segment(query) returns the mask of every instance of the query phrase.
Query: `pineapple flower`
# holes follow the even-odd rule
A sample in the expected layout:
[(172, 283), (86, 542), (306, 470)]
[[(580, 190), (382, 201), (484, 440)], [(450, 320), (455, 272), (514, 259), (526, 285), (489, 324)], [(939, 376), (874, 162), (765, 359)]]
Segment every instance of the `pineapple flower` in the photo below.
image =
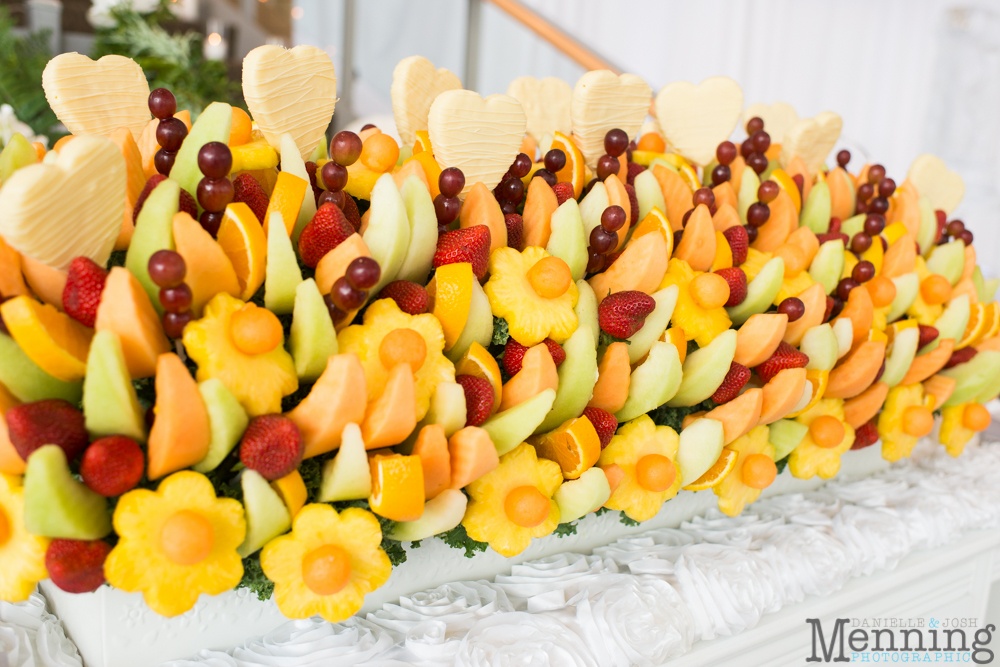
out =
[(922, 383), (915, 383), (910, 385), (898, 385), (890, 389), (887, 395), (881, 412), (878, 418), (877, 427), (879, 435), (882, 440), (882, 455), (885, 460), (893, 462), (909, 457), (918, 440), (917, 436), (912, 435), (906, 431), (907, 411), (911, 408), (926, 410)]
[(794, 477), (801, 479), (809, 479), (816, 475), (824, 479), (830, 479), (839, 471), (841, 455), (851, 447), (855, 438), (854, 429), (845, 422), (843, 399), (821, 399), (817, 403), (794, 419), (804, 425), (810, 427), (804, 438), (789, 456), (788, 467)]
[(642, 415), (622, 425), (602, 453), (597, 464), (608, 474), (609, 480), (620, 479), (605, 506), (612, 509), (624, 511), (629, 518), (641, 522), (652, 518), (657, 514), (664, 502), (675, 497), (683, 482), (675, 463), (680, 438), (670, 426), (656, 425), (648, 415)]
[(21, 477), (0, 473), (0, 601), (13, 603), (25, 601), (35, 589), (37, 582), (48, 577), (45, 562), (45, 555), (50, 539), (32, 535), (27, 532), (24, 522), (24, 497)]
[(671, 320), (672, 325), (683, 330), (688, 341), (695, 340), (699, 347), (704, 347), (730, 327), (732, 323), (725, 309), (721, 307), (706, 309), (697, 303), (691, 294), (690, 287), (691, 282), (702, 273), (691, 269), (686, 261), (673, 257), (668, 264), (668, 270), (658, 288), (661, 290), (671, 285), (678, 285), (678, 296)]
[(747, 505), (756, 501), (762, 490), (774, 481), (777, 471), (774, 462), (774, 448), (769, 442), (769, 428), (761, 424), (725, 447), (737, 453), (737, 461), (726, 477), (712, 488), (718, 497), (718, 508), (728, 516), (734, 517), (740, 514)]

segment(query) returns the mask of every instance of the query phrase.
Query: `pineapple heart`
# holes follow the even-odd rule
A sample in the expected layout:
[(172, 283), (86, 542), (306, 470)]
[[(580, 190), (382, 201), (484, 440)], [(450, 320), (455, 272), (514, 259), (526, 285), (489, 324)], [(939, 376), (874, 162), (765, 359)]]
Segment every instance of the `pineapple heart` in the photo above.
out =
[(795, 155), (801, 157), (812, 175), (819, 171), (840, 135), (842, 127), (842, 119), (838, 114), (831, 112), (822, 112), (814, 118), (799, 119), (788, 131), (784, 139), (780, 159), (783, 166), (787, 166)]
[(958, 173), (948, 170), (944, 162), (936, 156), (931, 154), (922, 154), (915, 159), (908, 172), (908, 179), (916, 188), (919, 194), (927, 196), (934, 209), (940, 209), (949, 214), (958, 206), (964, 195), (964, 181)]
[(427, 130), (429, 110), (436, 97), (443, 92), (463, 88), (460, 79), (453, 73), (445, 68), (435, 69), (431, 61), (421, 56), (413, 56), (402, 59), (393, 70), (393, 79), (390, 91), (394, 117), (399, 135), (404, 145), (410, 145), (414, 143), (417, 131)]
[(743, 95), (740, 86), (730, 78), (718, 76), (706, 79), (697, 85), (686, 81), (675, 82), (667, 85), (656, 95), (655, 106), (656, 116), (668, 144), (683, 157), (701, 166), (706, 165), (714, 158), (717, 145), (728, 138), (740, 117), (743, 103)]
[(572, 123), (570, 111), (573, 94), (572, 88), (564, 81), (555, 77), (538, 79), (527, 75), (516, 79), (509, 84), (507, 94), (519, 101), (524, 109), (527, 120), (527, 133), (540, 142), (546, 134), (552, 135), (557, 131), (567, 135), (572, 131)]
[(595, 169), (598, 158), (605, 153), (604, 136), (610, 129), (621, 128), (631, 139), (636, 136), (647, 114), (651, 97), (651, 88), (639, 77), (632, 74), (617, 76), (609, 70), (594, 70), (586, 73), (578, 80), (574, 89), (571, 107), (573, 131), (588, 166)]

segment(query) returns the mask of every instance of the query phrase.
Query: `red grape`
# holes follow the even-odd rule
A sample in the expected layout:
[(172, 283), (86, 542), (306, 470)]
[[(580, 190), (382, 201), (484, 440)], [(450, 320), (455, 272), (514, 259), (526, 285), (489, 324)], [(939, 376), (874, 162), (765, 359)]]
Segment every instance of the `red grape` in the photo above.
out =
[(884, 214), (888, 211), (889, 205), (888, 201), (885, 197), (877, 196), (871, 199), (868, 203), (868, 210), (873, 213)]
[(349, 284), (355, 288), (361, 290), (368, 290), (373, 288), (379, 281), (381, 274), (380, 266), (374, 258), (361, 256), (351, 261), (346, 270), (345, 275)]
[(566, 154), (560, 149), (551, 149), (546, 154), (544, 160), (545, 168), (554, 173), (561, 171), (566, 166)]
[(326, 190), (321, 193), (317, 201), (317, 207), (321, 206), (326, 203), (331, 203), (333, 204), (342, 210), (346, 204), (346, 193), (341, 190), (336, 191)]
[(769, 207), (765, 204), (756, 201), (755, 203), (751, 204), (747, 211), (747, 222), (749, 226), (755, 228), (760, 227), (768, 221), (770, 214)]
[(447, 197), (457, 197), (464, 188), (466, 180), (463, 172), (458, 167), (450, 167), (443, 170), (439, 177), (439, 192)]
[(551, 187), (555, 186), (557, 182), (557, 176), (547, 169), (543, 168), (538, 170), (534, 173), (533, 178), (539, 177), (546, 181), (549, 185)]
[(448, 225), (455, 221), (459, 216), (461, 209), (461, 202), (456, 196), (447, 196), (443, 193), (434, 198), (434, 202), (435, 210), (438, 222), (440, 224)]
[(965, 229), (956, 237), (963, 242), (965, 246), (971, 246), (973, 242), (973, 233), (971, 230)]
[(170, 288), (180, 285), (186, 277), (186, 264), (184, 258), (178, 253), (172, 250), (158, 250), (150, 257), (147, 268), (151, 280), (160, 288)]
[(532, 164), (531, 158), (526, 153), (519, 153), (512, 164), (510, 170), (514, 176), (521, 178), (525, 177), (530, 172)]
[(892, 196), (896, 188), (896, 184), (894, 180), (890, 178), (883, 178), (878, 185), (879, 196), (886, 198)]
[(206, 177), (201, 179), (197, 187), (197, 199), (200, 205), (204, 210), (212, 212), (223, 212), (228, 204), (232, 202), (234, 195), (234, 188), (232, 182), (227, 178), (212, 178)]
[(232, 155), (231, 151), (227, 145), (221, 142), (213, 141), (203, 145), (199, 151), (197, 160), (199, 168), (206, 177), (216, 179), (221, 179), (228, 175), (232, 166)]
[(603, 212), (601, 218), (601, 226), (606, 230), (610, 232), (616, 232), (624, 225), (626, 218), (626, 214), (623, 208), (617, 205), (613, 205), (606, 208)]
[(755, 227), (748, 225), (744, 225), (744, 229), (746, 230), (748, 237), (748, 242), (752, 243), (756, 240), (758, 235), (758, 231)]
[(150, 92), (147, 103), (149, 110), (153, 116), (160, 120), (172, 117), (176, 112), (177, 105), (175, 96), (168, 90), (164, 88), (158, 88)]
[(740, 149), (740, 153), (744, 160), (748, 159), (753, 152), (752, 144), (749, 137), (741, 143)]
[(517, 204), (509, 201), (504, 201), (500, 203), (501, 210), (505, 216), (517, 212)]
[(187, 126), (179, 119), (171, 117), (160, 121), (157, 126), (156, 133), (157, 144), (165, 150), (176, 152), (181, 146), (188, 133)]
[(767, 151), (770, 146), (771, 140), (769, 134), (763, 130), (758, 130), (751, 135), (751, 143), (754, 150), (759, 153), (763, 153)]
[(175, 161), (177, 153), (175, 152), (161, 149), (156, 152), (154, 156), (154, 165), (158, 173), (165, 176), (169, 175)]
[(367, 297), (367, 292), (353, 288), (345, 276), (341, 276), (334, 283), (330, 293), (334, 303), (337, 307), (346, 312), (349, 312), (361, 307), (364, 303)]
[(863, 232), (857, 232), (851, 240), (851, 249), (855, 254), (860, 254), (866, 251), (871, 247), (872, 241), (872, 237)]
[(753, 135), (755, 132), (763, 130), (764, 126), (764, 122), (762, 118), (755, 116), (748, 121), (746, 125), (746, 130), (749, 135)]
[(603, 181), (613, 174), (618, 174), (620, 167), (619, 160), (609, 154), (605, 154), (600, 157), (597, 164), (597, 176), (599, 180)]
[(346, 167), (355, 163), (359, 158), (363, 147), (363, 143), (359, 136), (353, 132), (345, 130), (336, 134), (330, 142), (329, 151), (331, 159), (341, 166)]
[(776, 182), (768, 180), (760, 184), (757, 193), (757, 197), (760, 202), (764, 204), (769, 204), (778, 196), (780, 189)]
[(873, 264), (867, 260), (863, 260), (858, 262), (852, 270), (851, 277), (856, 283), (861, 284), (868, 282), (875, 276), (875, 268)]
[(164, 309), (168, 312), (174, 312), (178, 313), (186, 311), (190, 309), (193, 297), (190, 287), (186, 283), (182, 283), (178, 286), (161, 289), (159, 293), (159, 300)]
[(617, 232), (609, 231), (598, 225), (591, 230), (590, 237), (590, 247), (597, 252), (604, 254), (611, 252), (617, 245), (618, 241), (618, 236)]
[(596, 273), (604, 269), (606, 261), (606, 255), (596, 252), (593, 248), (589, 249), (588, 262), (586, 270), (587, 273)]
[(328, 310), (330, 317), (334, 324), (338, 324), (345, 318), (347, 313), (338, 308), (335, 304), (332, 298), (332, 294), (328, 294), (324, 296), (324, 302)]
[(788, 297), (781, 302), (777, 308), (777, 313), (782, 313), (787, 315), (789, 323), (794, 322), (801, 318), (805, 311), (804, 303), (798, 297)]
[(730, 167), (722, 164), (718, 164), (713, 169), (711, 173), (711, 179), (714, 187), (730, 180), (731, 176), (731, 172)]
[(839, 166), (846, 169), (847, 164), (849, 163), (851, 158), (851, 154), (849, 150), (843, 149), (837, 153), (836, 159)]
[(162, 321), (164, 332), (168, 338), (175, 339), (180, 339), (183, 335), (184, 329), (193, 318), (191, 310), (181, 312), (165, 312), (162, 317)]
[(963, 221), (959, 219), (950, 221), (947, 225), (946, 230), (948, 235), (957, 238), (965, 229)]
[(882, 165), (876, 164), (870, 167), (867, 176), (868, 183), (875, 187), (885, 176), (885, 169)]
[(607, 153), (616, 159), (625, 152), (628, 147), (629, 141), (627, 134), (621, 129), (615, 128), (607, 132), (604, 139), (604, 147)]
[(866, 216), (863, 227), (865, 233), (873, 237), (879, 235), (885, 227), (885, 222), (882, 215), (875, 213), (871, 213)]
[(737, 155), (736, 145), (729, 141), (725, 141), (720, 143), (716, 151), (716, 158), (721, 165), (730, 165), (735, 159)]
[(747, 165), (751, 167), (758, 175), (762, 174), (768, 167), (768, 159), (763, 153), (757, 152), (752, 152), (747, 159)]
[(206, 210), (201, 213), (199, 217), (199, 222), (203, 228), (215, 239), (224, 217), (224, 212), (213, 212)]
[(347, 169), (343, 166), (336, 162), (331, 160), (323, 165), (321, 172), (321, 178), (328, 191), (342, 191), (347, 184), (349, 175)]
[(852, 278), (848, 277), (840, 280), (836, 287), (836, 296), (842, 301), (847, 301), (849, 294), (854, 288), (858, 287), (858, 283)]
[(503, 200), (516, 204), (520, 203), (524, 195), (524, 186), (522, 181), (518, 178), (509, 178), (500, 184), (498, 189), (500, 195)]
[(700, 188), (693, 193), (693, 203), (695, 207), (702, 204), (708, 207), (712, 206), (715, 202), (715, 196), (713, 191), (709, 188)]
[(857, 196), (859, 200), (867, 201), (873, 196), (875, 191), (874, 186), (868, 183), (864, 183), (858, 187), (857, 192)]

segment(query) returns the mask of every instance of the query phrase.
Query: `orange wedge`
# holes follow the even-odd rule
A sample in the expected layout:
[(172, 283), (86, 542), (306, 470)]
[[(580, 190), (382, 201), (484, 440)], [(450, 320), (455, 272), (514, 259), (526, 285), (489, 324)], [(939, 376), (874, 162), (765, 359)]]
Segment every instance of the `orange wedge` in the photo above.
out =
[(232, 120), (231, 131), (228, 143), (229, 146), (239, 146), (248, 143), (252, 137), (252, 121), (247, 113), (237, 106), (232, 106)]
[[(411, 160), (417, 161), (423, 169), (429, 188), (432, 198), (435, 198), (440, 193), (439, 184), (439, 179), (442, 169), (433, 156), (430, 150), (425, 150), (418, 153), (415, 150), (413, 155), (404, 162), (404, 165)], [(418, 141), (414, 144), (419, 143), (419, 131), (418, 134)]]
[(458, 340), (466, 324), (470, 310), (473, 290), (472, 283), (475, 279), (471, 263), (464, 262), (444, 265), (438, 268), (433, 281), (434, 291), (432, 295), (434, 300), (433, 313), (441, 323), (446, 343), (446, 349), (450, 349)]
[(303, 479), (297, 469), (288, 475), (272, 482), (271, 486), (275, 492), (279, 495), (285, 504), (293, 519), (306, 503), (308, 493)]
[(1000, 330), (1000, 303), (994, 301), (985, 305), (985, 320), (984, 327), (977, 340), (979, 342), (995, 336)]
[(431, 144), (429, 137), (429, 132), (425, 130), (418, 130), (416, 133), (412, 154), (414, 155), (426, 151), (433, 155)]
[(738, 457), (737, 452), (725, 447), (719, 457), (712, 467), (693, 483), (683, 487), (684, 490), (697, 491), (711, 488), (720, 482), (732, 471), (736, 464)]
[(499, 367), (495, 358), (483, 347), (475, 340), (455, 365), (455, 375), (468, 375), (487, 380), (494, 389), (494, 400), (492, 412), (496, 412), (501, 402), (502, 388), (502, 379)]
[(405, 456), (398, 454), (376, 454), (369, 459), (372, 481), (372, 490), (369, 499), (369, 504), (372, 512), (395, 521), (415, 521), (421, 517), (424, 509), (424, 492), (423, 469), (419, 456)]
[(806, 379), (811, 388), (811, 395), (809, 403), (802, 409), (793, 413), (786, 415), (786, 418), (793, 418), (802, 414), (813, 407), (822, 398), (829, 380), (830, 372), (825, 370), (808, 369)]
[(560, 132), (556, 131), (550, 149), (561, 149), (566, 155), (566, 166), (556, 174), (557, 182), (568, 182), (572, 184), (574, 189), (574, 197), (579, 198), (585, 184), (585, 159), (577, 145), (567, 136)]
[(587, 417), (582, 416), (567, 421), (551, 432), (532, 438), (530, 442), (535, 446), (538, 456), (556, 462), (560, 465), (565, 479), (577, 479), (597, 462), (601, 450), (599, 437), (593, 425)]
[(795, 182), (788, 173), (781, 169), (775, 169), (772, 173), (770, 179), (777, 183), (780, 188), (788, 193), (794, 205), (797, 214), (801, 212), (801, 208), (802, 204), (801, 197), (798, 187)]
[(980, 303), (972, 305), (968, 322), (967, 327), (959, 342), (955, 345), (956, 349), (961, 349), (973, 343), (981, 338), (988, 318), (986, 314), (986, 305)]
[(662, 234), (667, 245), (666, 256), (668, 257), (672, 254), (673, 246), (673, 233), (666, 215), (654, 206), (633, 230), (631, 239), (633, 240), (653, 231), (658, 231)]
[(690, 164), (684, 163), (678, 167), (678, 172), (684, 182), (690, 187), (692, 191), (696, 191), (702, 187), (695, 170)]
[(252, 210), (243, 202), (228, 204), (218, 231), (217, 240), (235, 269), (241, 291), (239, 298), (247, 302), (257, 291), (265, 281), (267, 240), (263, 229)]
[(43, 304), (27, 296), (19, 296), (0, 305), (0, 313), (11, 335), (27, 356), (45, 372), (62, 381), (73, 382), (83, 378), (86, 371), (86, 361), (94, 331), (47, 304)]
[(278, 174), (274, 189), (271, 195), (264, 221), (263, 228), (264, 234), (268, 234), (268, 222), (272, 212), (280, 212), (290, 237), (293, 232), (306, 190), (309, 186), (308, 182), (288, 172), (283, 171)]

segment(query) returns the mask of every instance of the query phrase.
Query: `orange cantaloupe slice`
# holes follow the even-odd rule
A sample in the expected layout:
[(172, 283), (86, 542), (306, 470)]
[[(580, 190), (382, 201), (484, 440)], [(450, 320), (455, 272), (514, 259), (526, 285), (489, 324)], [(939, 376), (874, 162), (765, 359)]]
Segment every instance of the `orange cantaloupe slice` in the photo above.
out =
[[(630, 229), (632, 223), (631, 216), (631, 206), (630, 199), (622, 181), (617, 175), (611, 174), (604, 182), (607, 192), (610, 206), (616, 205), (622, 207), (626, 216), (626, 221), (618, 234), (619, 241), (613, 252), (620, 250), (625, 242), (626, 234), (621, 230), (626, 230)], [(624, 174), (624, 171), (618, 173)]]
[(939, 341), (938, 347), (928, 353), (916, 356), (900, 384), (905, 385), (922, 382), (942, 369), (950, 358), (955, 346), (955, 340), (950, 338)]
[(558, 377), (557, 368), (547, 347), (543, 342), (532, 347), (524, 354), (521, 370), (503, 385), (501, 402), (498, 412), (512, 408), (534, 397), (547, 389), (558, 390)]
[(844, 319), (848, 319), (852, 322), (853, 336), (852, 347), (866, 339), (871, 331), (874, 318), (874, 308), (869, 291), (865, 289), (852, 289), (846, 302), (840, 314), (835, 318), (834, 322)]
[(844, 402), (844, 420), (855, 430), (873, 418), (879, 411), (884, 403), (890, 386), (883, 382), (876, 382), (856, 396)]
[(770, 358), (781, 342), (788, 326), (788, 316), (782, 313), (758, 313), (751, 316), (737, 331), (736, 351), (734, 361), (739, 364), (752, 368), (759, 365)]
[(147, 450), (149, 480), (156, 480), (168, 474), (197, 464), (207, 455), (211, 438), (209, 416), (196, 382), (181, 359), (175, 353), (167, 353), (160, 356), (157, 362), (155, 386), (156, 390), (155, 419), (149, 435)]
[(981, 341), (974, 345), (977, 351), (1000, 351), (1000, 335), (998, 335)]
[(801, 202), (804, 204), (807, 200), (812, 188), (812, 178), (804, 161), (800, 156), (796, 154), (789, 160), (788, 164), (784, 169), (788, 176), (794, 178), (797, 174), (803, 176), (803, 186), (801, 192)]
[(971, 279), (974, 273), (977, 259), (975, 250), (973, 245), (968, 245), (964, 247), (965, 261), (963, 267), (963, 271), (960, 280), (964, 280)]
[(779, 246), (786, 241), (790, 234), (798, 228), (798, 218), (793, 201), (786, 191), (780, 190), (778, 196), (769, 204), (770, 214), (768, 220), (759, 228), (757, 237), (751, 245), (757, 250), (764, 252), (772, 252)]
[(12, 248), (0, 236), (0, 293), (5, 297), (28, 295), (29, 291), (22, 274), (22, 262), (20, 253)]
[(807, 372), (805, 368), (790, 368), (782, 370), (771, 379), (763, 388), (761, 412), (759, 424), (770, 424), (784, 417), (794, 409), (801, 399), (806, 386), (807, 378)]
[(153, 118), (147, 124), (142, 131), (137, 141), (137, 145), (142, 159), (143, 175), (146, 180), (159, 172), (156, 169), (154, 159), (156, 153), (160, 148), (155, 135), (159, 123), (159, 119)]
[(354, 233), (333, 249), (326, 253), (316, 266), (315, 280), (321, 294), (325, 295), (329, 293), (335, 281), (344, 275), (349, 264), (358, 257), (371, 257), (370, 250), (360, 234)]
[(728, 180), (712, 188), (715, 198), (715, 203), (718, 211), (724, 204), (728, 205), (735, 210), (738, 199), (732, 184)]
[(449, 440), (448, 449), (451, 466), (451, 477), (449, 488), (460, 489), (490, 472), (499, 466), (499, 457), (496, 449), (488, 433), (479, 427), (467, 426), (454, 433)]
[(51, 267), (36, 260), (26, 255), (21, 255), (21, 267), (25, 281), (32, 292), (42, 301), (62, 311), (62, 297), (68, 277), (68, 273)]
[(135, 206), (147, 180), (144, 173), (142, 155), (131, 131), (124, 127), (116, 130), (107, 137), (118, 146), (126, 165), (126, 178), (125, 206), (122, 227), (115, 245), (115, 250), (124, 250), (128, 248), (134, 231), (133, 212)]
[(241, 291), (237, 275), (230, 260), (221, 247), (204, 228), (187, 213), (181, 211), (173, 217), (173, 234), (176, 250), (185, 260), (187, 270), (185, 281), (193, 292), (191, 310), (195, 318), (200, 317), (204, 305), (220, 292), (224, 292), (239, 298)]
[(451, 480), (451, 467), (448, 440), (443, 426), (439, 424), (428, 424), (423, 427), (419, 433), (415, 442), (412, 454), (420, 457), (421, 465), (423, 469), (425, 500), (430, 500), (449, 487)]
[(717, 206), (716, 212), (712, 219), (714, 229), (719, 232), (723, 232), (729, 228), (742, 225), (736, 207), (726, 203)]
[(593, 395), (587, 406), (603, 409), (613, 414), (621, 410), (627, 400), (631, 371), (627, 343), (617, 341), (607, 347), (598, 366), (598, 379), (593, 390)]
[(154, 376), (160, 357), (172, 349), (171, 343), (164, 334), (159, 318), (147, 293), (138, 280), (125, 267), (114, 267), (109, 273), (97, 312), (95, 323), (95, 331), (111, 331), (118, 335), (129, 373), (134, 380)]
[(803, 226), (793, 231), (788, 237), (785, 242), (798, 248), (802, 251), (805, 259), (806, 269), (811, 264), (813, 259), (819, 248), (820, 244), (815, 234), (810, 228)]
[(393, 179), (398, 189), (402, 187), (403, 183), (412, 175), (418, 178), (430, 192), (429, 184), (425, 173), (420, 163), (414, 160), (405, 162), (398, 170), (393, 173)]
[(703, 204), (697, 206), (689, 218), (681, 239), (674, 252), (674, 256), (687, 262), (693, 270), (705, 272), (710, 269), (715, 256), (716, 246), (715, 228), (707, 206)]
[(23, 475), (26, 469), (26, 463), (20, 456), (10, 440), (5, 414), (11, 408), (21, 403), (4, 385), (0, 384), (0, 474)]
[(352, 352), (330, 356), (325, 369), (304, 400), (287, 415), (298, 427), (305, 445), (303, 458), (310, 458), (340, 448), (343, 429), (349, 423), (361, 424), (364, 419), (367, 406), (367, 393), (364, 369), (357, 355)]
[(939, 409), (951, 396), (954, 391), (958, 381), (954, 378), (938, 374), (936, 374), (923, 381), (923, 387), (926, 394), (934, 397), (934, 405), (929, 409), (934, 410)]
[(382, 394), (369, 404), (361, 429), (367, 450), (396, 445), (403, 442), (415, 428), (417, 420), (416, 415), (415, 381), (412, 368), (408, 363), (398, 363), (390, 371)]
[(691, 190), (678, 173), (662, 165), (655, 165), (652, 170), (654, 176), (659, 184), (666, 206), (666, 214), (673, 232), (683, 228), (682, 220), (685, 213), (693, 208), (693, 194)]
[(886, 216), (886, 225), (902, 222), (909, 234), (916, 238), (919, 231), (920, 221), (919, 196), (914, 185), (907, 179), (896, 189), (895, 193), (891, 199), (892, 205)]
[(491, 240), (490, 253), (498, 248), (507, 246), (507, 235), (504, 215), (497, 200), (489, 189), (481, 182), (477, 182), (470, 189), (462, 206), (460, 217), (460, 227), (464, 229), (479, 224), (489, 227)]
[(611, 494), (613, 495), (627, 474), (625, 472), (618, 464), (611, 464), (601, 467), (609, 483)]
[(843, 221), (852, 216), (854, 212), (855, 202), (854, 185), (844, 169), (839, 166), (828, 172), (826, 180), (830, 192), (831, 204), (831, 217), (835, 217)]
[(964, 294), (968, 297), (970, 305), (976, 305), (979, 301), (978, 296), (978, 292), (971, 278), (960, 279), (952, 289), (949, 302)]
[(546, 247), (551, 233), (551, 217), (558, 207), (558, 200), (553, 190), (543, 178), (534, 178), (529, 182), (522, 215), (524, 246)]
[(723, 423), (725, 444), (729, 444), (747, 433), (759, 423), (762, 412), (764, 390), (757, 388), (751, 388), (727, 403), (720, 405), (708, 412), (704, 416)]
[(905, 233), (889, 246), (883, 257), (881, 275), (887, 278), (897, 277), (915, 270), (916, 260), (916, 252), (915, 237), (908, 233)]
[(835, 368), (831, 371), (824, 397), (848, 399), (859, 395), (873, 383), (882, 365), (885, 355), (885, 341), (863, 341)]
[[(610, 293), (616, 293), (622, 291), (635, 290), (650, 294), (657, 291), (667, 270), (669, 259), (667, 245), (662, 234), (649, 233), (631, 241), (622, 253), (605, 271), (594, 276), (588, 281), (592, 288), (599, 304)], [(711, 222), (709, 228), (711, 232)]]
[(800, 293), (797, 298), (801, 300), (805, 308), (802, 316), (797, 320), (788, 324), (783, 337), (785, 342), (797, 347), (808, 329), (822, 324), (826, 307), (826, 295), (821, 283), (814, 283)]
[(745, 161), (741, 155), (738, 155), (730, 165), (730, 169), (731, 175), (730, 182), (734, 192), (738, 193), (740, 190), (742, 179), (746, 165)]

